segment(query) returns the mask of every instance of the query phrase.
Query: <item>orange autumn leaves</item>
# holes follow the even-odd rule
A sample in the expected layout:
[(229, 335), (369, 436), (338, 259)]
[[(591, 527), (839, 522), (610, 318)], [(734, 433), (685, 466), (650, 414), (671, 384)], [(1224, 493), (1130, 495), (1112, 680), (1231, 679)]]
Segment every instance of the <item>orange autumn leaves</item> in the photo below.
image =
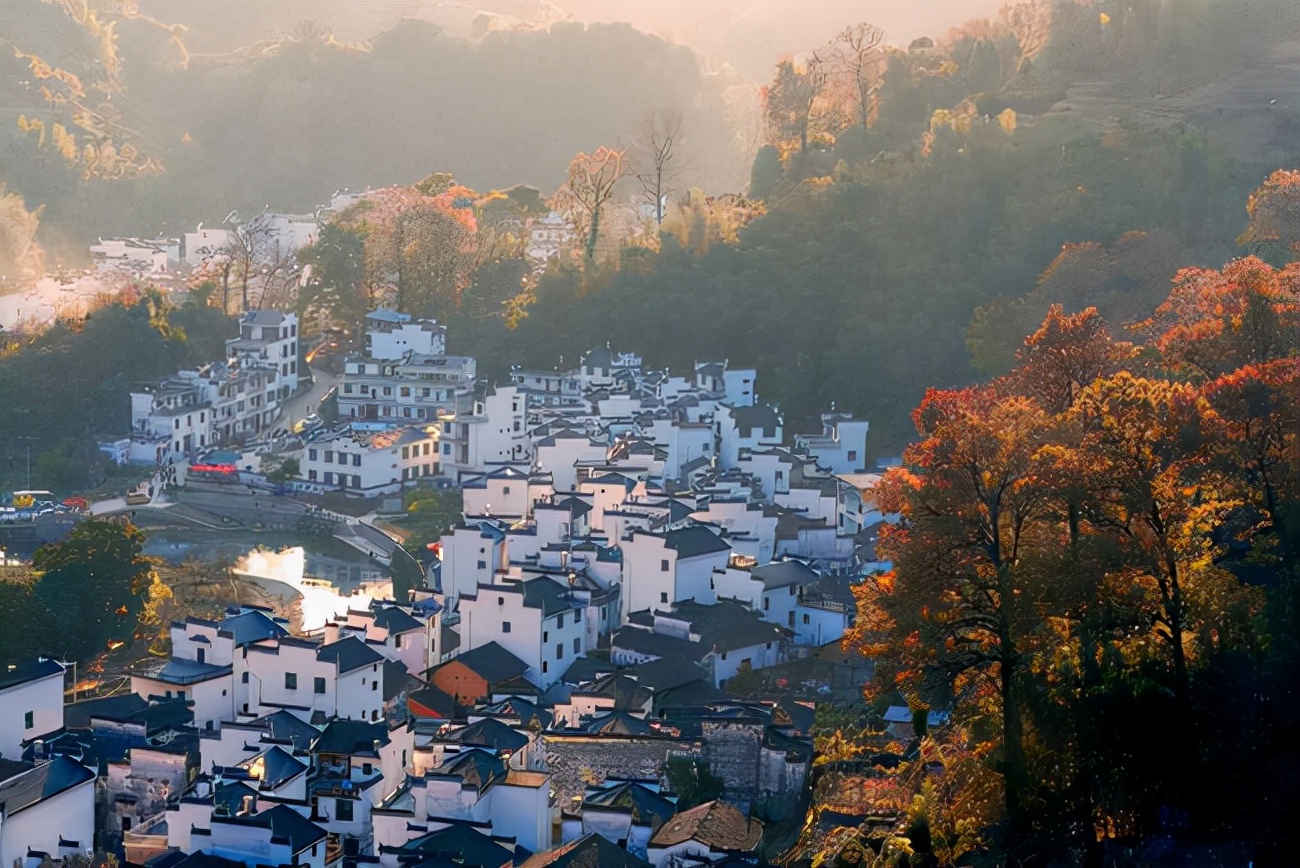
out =
[(1089, 653), (1143, 661), (1166, 671), (1170, 690), (1184, 696), (1198, 655), (1231, 643), (1259, 643), (1263, 595), (1218, 564), (1229, 547), (1256, 546), (1262, 558), (1293, 558), (1283, 504), (1297, 495), (1300, 391), (1300, 266), (1277, 269), (1251, 257), (1218, 271), (1190, 270), (1178, 274), (1170, 298), (1142, 328), (1145, 346), (1114, 339), (1093, 308), (1071, 316), (1054, 307), (1040, 329), (1028, 339), (1011, 374), (990, 383), (961, 390), (932, 390), (913, 414), (920, 439), (906, 452), (904, 466), (887, 475), (878, 494), (882, 508), (902, 514), (903, 523), (885, 531), (880, 547), (895, 569), (857, 587), (860, 619), (849, 641), (880, 657), (882, 689), (902, 688), (913, 701), (928, 705), (963, 684), (1005, 685), (1004, 704), (1034, 672), (1059, 666), (1063, 649), (1079, 653), (1078, 633), (1104, 625)]

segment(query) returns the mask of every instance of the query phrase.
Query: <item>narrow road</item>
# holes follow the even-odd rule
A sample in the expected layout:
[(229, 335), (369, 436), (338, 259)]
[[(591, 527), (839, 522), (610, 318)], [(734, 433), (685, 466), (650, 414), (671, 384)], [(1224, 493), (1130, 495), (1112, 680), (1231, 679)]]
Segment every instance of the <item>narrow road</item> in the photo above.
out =
[(321, 401), (328, 392), (342, 379), (341, 375), (332, 374), (319, 368), (310, 368), (315, 381), (310, 388), (285, 402), (282, 408), (281, 420), (278, 425), (292, 430), (293, 424), (316, 412)]

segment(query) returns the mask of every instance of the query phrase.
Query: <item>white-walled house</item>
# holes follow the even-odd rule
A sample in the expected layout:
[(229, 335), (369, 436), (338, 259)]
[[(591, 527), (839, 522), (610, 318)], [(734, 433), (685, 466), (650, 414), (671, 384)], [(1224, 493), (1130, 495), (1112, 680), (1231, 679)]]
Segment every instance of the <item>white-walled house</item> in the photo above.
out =
[(368, 431), (359, 422), (318, 438), (300, 449), (301, 477), (310, 483), (357, 495), (368, 496), (391, 494), (437, 474), (439, 466), (437, 433), (416, 426)]
[(774, 555), (778, 517), (762, 504), (753, 502), (746, 498), (709, 498), (706, 508), (692, 513), (691, 518), (699, 523), (715, 525), (726, 530), (728, 542), (736, 554), (745, 556), (759, 563), (767, 563)]
[(837, 531), (843, 535), (855, 535), (867, 527), (887, 518), (880, 510), (875, 501), (874, 492), (883, 475), (876, 473), (837, 474), (837, 502), (836, 525)]
[(726, 470), (736, 467), (742, 449), (757, 451), (782, 445), (784, 425), (780, 412), (771, 405), (740, 406), (736, 407), (723, 403), (718, 406), (714, 415), (714, 431), (719, 443), (718, 458), (720, 466)]
[(657, 660), (689, 661), (701, 664), (710, 675), (714, 687), (720, 687), (729, 679), (743, 671), (778, 665), (786, 660), (786, 645), (793, 634), (789, 629), (766, 621), (746, 604), (732, 600), (723, 600), (709, 605), (687, 600), (668, 607), (633, 613), (627, 624), (611, 636), (610, 662), (620, 665), (637, 665)]
[(300, 374), (298, 366), (299, 348), (299, 323), (296, 313), (274, 310), (248, 310), (240, 317), (240, 335), (225, 342), (228, 359), (238, 360), (242, 367), (255, 367), (276, 371), (279, 375), (278, 400), (285, 400), (297, 391)]
[(577, 465), (581, 462), (601, 462), (607, 458), (608, 445), (572, 428), (562, 428), (538, 440), (535, 444), (535, 463), (538, 468), (550, 473), (555, 490), (561, 492), (574, 491), (577, 484)]
[(562, 812), (562, 842), (567, 843), (592, 833), (600, 834), (609, 841), (622, 844), (632, 854), (646, 858), (650, 838), (675, 814), (676, 796), (664, 794), (659, 780), (624, 780), (610, 777), (600, 784), (588, 785), (579, 808)]
[(474, 403), (473, 412), (443, 419), (441, 436), (442, 460), (445, 474), (453, 478), (463, 473), (484, 473), (490, 466), (508, 463), (530, 463), (533, 458), (532, 442), (527, 433), (528, 394), (513, 386), (498, 388)]
[(339, 418), (394, 425), (433, 425), (443, 418), (455, 414), (462, 404), (468, 403), (476, 377), (476, 361), (469, 357), (409, 353), (396, 360), (379, 360), (367, 358), (350, 358), (344, 364), (344, 373), (337, 392)]
[(734, 558), (729, 568), (713, 577), (718, 599), (733, 599), (745, 603), (766, 621), (797, 631), (796, 612), (803, 587), (817, 580), (820, 574), (801, 561), (788, 560), (758, 565), (739, 565)]
[(463, 514), (470, 516), (498, 516), (513, 519), (519, 519), (531, 516), (533, 503), (539, 499), (549, 497), (554, 491), (550, 478), (544, 474), (530, 474), (526, 472), (526, 465), (504, 465), (491, 468), (488, 472), (462, 478)]
[[(459, 822), (477, 823), (485, 829), (490, 824), (492, 836), (514, 837), (519, 845), (536, 853), (551, 847), (550, 802), (550, 775), (542, 772), (511, 769), (507, 760), (491, 750), (475, 747), (456, 750), (446, 745), (443, 762), (419, 776), (412, 775), (372, 811), (375, 853), (380, 853)], [(380, 860), (382, 864), (393, 865), (397, 863)]]
[(526, 675), (529, 681), (545, 689), (555, 683), (572, 662), (590, 651), (589, 636), (584, 620), (588, 601), (559, 582), (547, 577), (540, 577), (518, 582), (480, 586), (473, 594), (462, 595), (460, 602), (462, 651), (468, 651), (493, 641), (528, 664)]
[(633, 531), (630, 537), (619, 542), (623, 555), (622, 590), (622, 609), (624, 621), (631, 612), (666, 607), (683, 599), (709, 603), (716, 599), (712, 584), (713, 572), (726, 568), (732, 549), (725, 540), (706, 528), (695, 526), (660, 534)]
[(866, 470), (866, 441), (870, 424), (864, 420), (855, 420), (851, 414), (833, 412), (822, 415), (823, 432), (816, 435), (795, 435), (795, 446), (815, 458), (819, 466), (835, 474), (850, 474), (861, 473)]
[(0, 759), (18, 760), (22, 757), (23, 743), (61, 730), (64, 725), (64, 667), (57, 662), (42, 658), (27, 664), (15, 665), (0, 671)]
[(29, 859), (29, 853), (44, 853), (53, 858), (84, 854), (95, 847), (95, 772), (68, 757), (57, 756), (50, 760), (35, 764), (10, 760), (0, 760), (0, 866), (35, 866), (41, 859)]
[(446, 343), (446, 328), (434, 320), (416, 319), (412, 315), (378, 307), (366, 314), (366, 357), (378, 360), (399, 360), (409, 353), (434, 356), (445, 355)]
[(441, 537), (441, 589), (449, 605), (466, 594), (471, 594), (481, 585), (491, 584), (498, 571), (504, 569), (506, 562), (505, 532), (494, 522), (479, 517), (463, 522)]
[(376, 721), (382, 718), (384, 704), (382, 655), (363, 640), (350, 636), (325, 645), (292, 638), (271, 639), (251, 645), (247, 650), (247, 674), (250, 687), (249, 713), (259, 716), (279, 710), (287, 710), (305, 719), (340, 717), (356, 720)]
[(267, 809), (224, 815), (212, 812), (207, 836), (195, 835), (196, 839), (207, 838), (195, 849), (250, 865), (293, 865), (302, 868), (326, 868), (326, 830), (282, 803)]

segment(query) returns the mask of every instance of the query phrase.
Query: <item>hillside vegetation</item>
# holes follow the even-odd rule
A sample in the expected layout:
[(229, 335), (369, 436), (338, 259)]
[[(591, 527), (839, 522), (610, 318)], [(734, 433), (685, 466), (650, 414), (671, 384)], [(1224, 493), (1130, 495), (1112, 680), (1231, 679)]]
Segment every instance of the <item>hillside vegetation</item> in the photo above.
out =
[[(1300, 6), (1266, 1), (1257, 7), (1209, 0), (1179, 4), (1054, 4), (1049, 18), (1019, 28), (978, 21), (941, 43), (887, 52), (871, 124), (864, 129), (828, 95), (815, 99), (810, 117), (784, 115), (754, 165), (751, 195), (766, 200), (767, 213), (745, 227), (735, 245), (708, 243), (706, 233), (666, 236), (659, 253), (634, 252), (616, 269), (555, 269), (542, 280), (527, 316), (513, 332), (493, 320), (452, 329), (452, 342), (480, 357), (554, 366), (563, 352), (612, 340), (679, 371), (696, 358), (721, 357), (758, 366), (763, 393), (803, 424), (835, 401), (870, 418), (877, 454), (896, 454), (914, 434), (908, 416), (927, 388), (955, 386), (1008, 369), (1021, 342), (1054, 302), (1072, 311), (1094, 304), (1119, 327), (1145, 319), (1164, 298), (1176, 270), (1183, 265), (1216, 266), (1237, 255), (1246, 198), (1274, 169), (1300, 163), (1299, 104), (1227, 88), (1221, 102), (1197, 101), (1194, 112), (1153, 114), (1137, 95), (1162, 90), (1161, 106), (1204, 92), (1207, 82), (1289, 81), (1292, 95), (1300, 76), (1284, 63), (1265, 75), (1259, 66), (1287, 53), (1289, 36), (1300, 26)], [(1253, 148), (1240, 148), (1228, 119), (1245, 114), (1251, 123)], [(1083, 89), (1099, 94), (1086, 115), (1068, 97)], [(808, 147), (800, 147), (801, 124), (808, 129)], [(1152, 69), (1173, 68), (1154, 82)]]

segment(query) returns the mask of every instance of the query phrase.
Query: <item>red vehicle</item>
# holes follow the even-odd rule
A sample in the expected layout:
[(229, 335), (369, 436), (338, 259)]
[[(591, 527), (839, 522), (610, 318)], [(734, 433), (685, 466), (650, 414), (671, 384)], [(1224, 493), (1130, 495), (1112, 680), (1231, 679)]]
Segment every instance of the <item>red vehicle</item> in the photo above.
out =
[(228, 463), (216, 463), (212, 464), (202, 463), (189, 465), (188, 474), (198, 479), (213, 481), (225, 481), (234, 482), (238, 481), (238, 470), (236, 465)]

